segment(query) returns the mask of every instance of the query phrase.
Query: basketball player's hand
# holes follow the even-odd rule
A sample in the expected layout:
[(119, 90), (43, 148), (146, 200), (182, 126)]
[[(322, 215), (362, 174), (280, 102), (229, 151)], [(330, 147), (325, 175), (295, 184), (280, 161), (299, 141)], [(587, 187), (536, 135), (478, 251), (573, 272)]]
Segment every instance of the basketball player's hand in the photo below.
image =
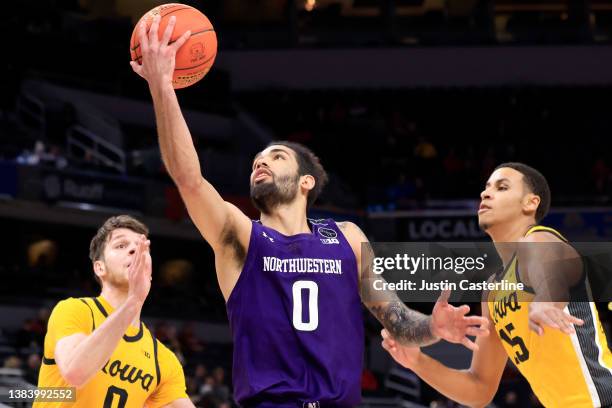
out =
[(397, 363), (407, 368), (414, 368), (418, 363), (419, 358), (421, 355), (421, 351), (420, 347), (413, 347), (402, 345), (394, 340), (386, 329), (382, 329), (381, 334), (383, 339), (382, 346), (392, 357)]
[(176, 53), (183, 44), (189, 39), (191, 32), (187, 31), (175, 41), (170, 44), (170, 40), (177, 20), (174, 16), (170, 17), (169, 21), (160, 41), (158, 32), (160, 20), (160, 16), (156, 15), (153, 20), (148, 33), (146, 31), (146, 24), (142, 22), (139, 28), (139, 41), (141, 49), (142, 59), (141, 65), (136, 61), (131, 61), (130, 64), (133, 70), (147, 81), (150, 86), (168, 84), (172, 83), (173, 74), (175, 66), (175, 59)]
[(529, 328), (539, 335), (544, 335), (544, 325), (561, 331), (566, 334), (571, 334), (575, 333), (574, 324), (583, 325), (584, 321), (571, 315), (564, 310), (566, 303), (564, 302), (531, 302), (529, 306)]
[(150, 247), (150, 242), (143, 234), (139, 239), (138, 244), (131, 263), (128, 269), (128, 282), (129, 286), (128, 293), (128, 297), (136, 301), (140, 304), (143, 304), (147, 297), (150, 290), (152, 277), (152, 262), (149, 249)]
[(459, 307), (455, 307), (449, 304), (450, 290), (442, 292), (435, 305), (432, 312), (431, 325), (432, 334), (437, 337), (452, 343), (458, 343), (463, 345), (473, 351), (478, 349), (478, 345), (466, 336), (487, 336), (489, 333), (487, 319), (481, 316), (466, 316), (470, 309), (469, 305), (463, 305)]

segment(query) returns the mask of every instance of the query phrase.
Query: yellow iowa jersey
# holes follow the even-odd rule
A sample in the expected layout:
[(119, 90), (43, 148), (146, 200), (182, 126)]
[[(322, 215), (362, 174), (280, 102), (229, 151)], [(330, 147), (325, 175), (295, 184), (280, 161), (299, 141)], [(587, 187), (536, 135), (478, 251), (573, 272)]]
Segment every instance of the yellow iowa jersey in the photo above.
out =
[[(87, 384), (76, 390), (76, 403), (54, 403), (38, 402), (34, 404), (34, 408), (76, 407), (125, 408), (160, 407), (180, 398), (187, 398), (184, 374), (181, 365), (175, 355), (152, 335), (141, 321), (139, 328), (130, 326), (106, 364)], [(69, 298), (58, 303), (50, 316), (47, 333), (45, 337), (43, 363), (40, 369), (38, 387), (68, 387), (69, 385), (62, 377), (54, 359), (55, 345), (59, 339), (77, 333), (89, 334), (103, 323), (107, 316), (114, 311), (102, 296), (95, 298)]]
[[(535, 294), (531, 288), (525, 287), (525, 291), (497, 291), (489, 293), (488, 304), (491, 319), (508, 355), (530, 384), (532, 389), (543, 405), (547, 407), (602, 407), (612, 405), (612, 357), (594, 302), (569, 302), (565, 311), (585, 321), (583, 326), (575, 326), (576, 334), (567, 335), (558, 330), (546, 327), (541, 337), (528, 328), (528, 306)], [(519, 265), (516, 254), (506, 268), (501, 279), (516, 283), (521, 282)], [(567, 242), (558, 232), (548, 227), (534, 226), (527, 232), (526, 236), (537, 231), (547, 231)], [(585, 291), (587, 282), (580, 283)]]

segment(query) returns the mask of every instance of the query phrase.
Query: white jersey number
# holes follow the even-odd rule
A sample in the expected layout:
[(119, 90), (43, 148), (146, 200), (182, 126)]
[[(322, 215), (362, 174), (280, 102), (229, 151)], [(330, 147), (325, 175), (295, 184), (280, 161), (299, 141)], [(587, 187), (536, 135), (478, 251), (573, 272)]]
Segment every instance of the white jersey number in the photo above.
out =
[[(314, 331), (318, 326), (318, 287), (315, 281), (296, 281), (293, 285), (292, 289), (293, 301), (293, 324), (296, 329), (302, 331)], [(303, 322), (302, 290), (308, 290), (308, 299), (309, 321)]]

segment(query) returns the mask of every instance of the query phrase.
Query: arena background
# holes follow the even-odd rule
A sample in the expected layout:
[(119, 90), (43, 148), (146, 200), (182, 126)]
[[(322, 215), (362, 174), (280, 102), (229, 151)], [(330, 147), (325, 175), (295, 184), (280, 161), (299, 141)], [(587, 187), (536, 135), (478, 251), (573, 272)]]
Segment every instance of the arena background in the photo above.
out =
[[(203, 0), (186, 2), (207, 14), (216, 28), (220, 49), (214, 69), (199, 84), (178, 93), (207, 177), (225, 197), (255, 217), (248, 198), (248, 179), (252, 155), (273, 139), (286, 139), (306, 144), (317, 152), (331, 175), (331, 182), (310, 216), (356, 221), (373, 241), (446, 241), (485, 240), (474, 219), (480, 190), (492, 169), (503, 161), (518, 160), (536, 167), (548, 177), (553, 193), (553, 210), (545, 222), (575, 240), (605, 241), (611, 239), (612, 145), (612, 1), (606, 0)], [(160, 1), (24, 0), (4, 3), (0, 19), (3, 47), (0, 68), (0, 226), (0, 382), (4, 388), (36, 381), (49, 309), (62, 297), (98, 294), (88, 256), (89, 241), (102, 221), (112, 214), (127, 213), (137, 216), (151, 227), (155, 280), (143, 317), (159, 338), (180, 356), (187, 374), (188, 390), (198, 407), (230, 407), (231, 403), (231, 343), (224, 305), (214, 274), (212, 252), (190, 223), (177, 191), (161, 165), (147, 84), (130, 70), (128, 44), (134, 21)], [(363, 378), (364, 407), (456, 406), (420, 382), (412, 373), (393, 364), (380, 345), (379, 324), (364, 311), (368, 335)], [(539, 406), (513, 365), (508, 365), (494, 403), (498, 407)], [(440, 344), (426, 350), (454, 367), (467, 367), (471, 355), (464, 348)], [(600, 304), (602, 317), (609, 331), (608, 304)], [(430, 304), (410, 304), (414, 308), (429, 312)]]

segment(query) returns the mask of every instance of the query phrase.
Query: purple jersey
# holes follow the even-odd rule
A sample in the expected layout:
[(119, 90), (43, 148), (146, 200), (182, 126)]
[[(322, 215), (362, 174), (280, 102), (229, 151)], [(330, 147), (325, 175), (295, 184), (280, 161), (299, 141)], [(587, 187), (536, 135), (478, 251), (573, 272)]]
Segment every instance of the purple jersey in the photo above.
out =
[(364, 346), (363, 320), (355, 255), (346, 239), (333, 220), (308, 220), (312, 232), (286, 236), (254, 220), (248, 252), (242, 272), (227, 302), (227, 310), (234, 341), (233, 368), (233, 380), (235, 399), (244, 407), (351, 407), (360, 403), (360, 383)]

